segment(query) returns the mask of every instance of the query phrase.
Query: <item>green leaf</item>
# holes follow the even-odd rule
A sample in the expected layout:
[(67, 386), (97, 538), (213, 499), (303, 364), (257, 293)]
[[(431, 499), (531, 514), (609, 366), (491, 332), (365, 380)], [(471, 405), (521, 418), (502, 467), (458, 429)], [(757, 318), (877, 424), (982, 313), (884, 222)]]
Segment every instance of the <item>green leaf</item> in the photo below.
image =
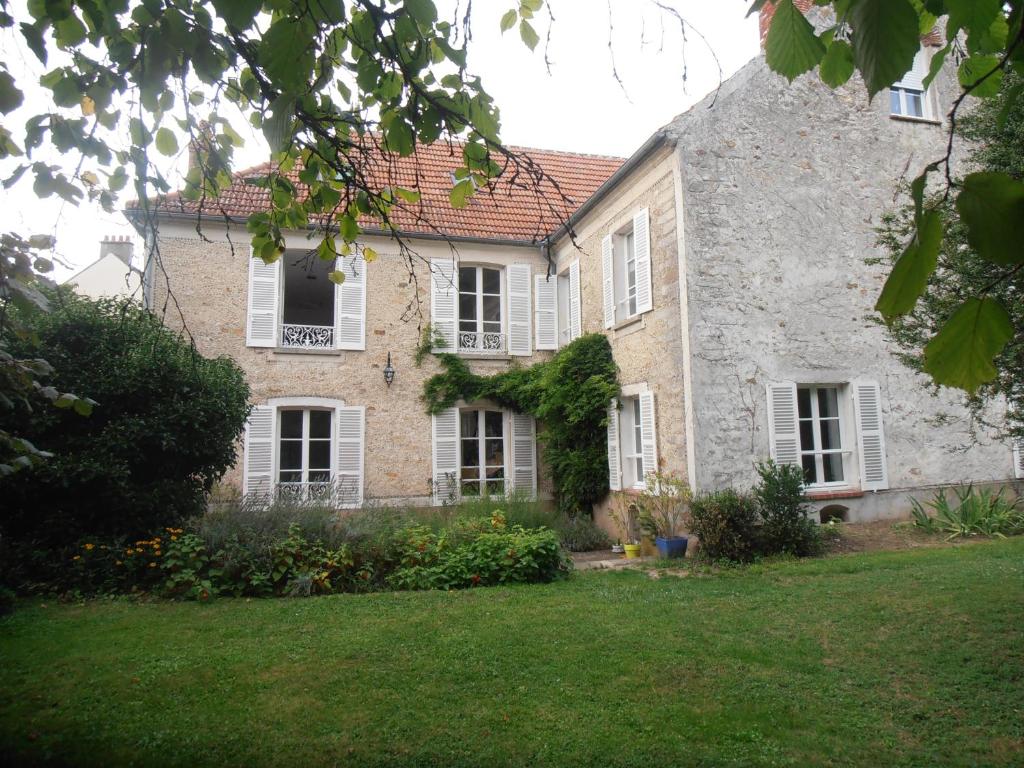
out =
[(1000, 58), (993, 55), (974, 55), (962, 61), (958, 70), (958, 78), (961, 86), (966, 89), (971, 88), (971, 95), (981, 98), (989, 98), (999, 93), (1003, 75), (1003, 71), (1000, 67)]
[(418, 190), (413, 190), (401, 187), (394, 187), (394, 193), (404, 201), (413, 204), (418, 203), (421, 198), (421, 194)]
[(345, 276), (344, 272), (335, 270), (328, 273), (328, 279), (332, 282), (337, 285), (342, 285), (345, 280)]
[(898, 80), (912, 68), (914, 58), (920, 47), (918, 24), (918, 15), (909, 0), (860, 0), (852, 5), (849, 16), (853, 32), (854, 57), (871, 97)]
[(924, 369), (937, 383), (973, 392), (982, 384), (992, 380), (998, 373), (993, 361), (1013, 335), (1013, 325), (1005, 308), (996, 299), (972, 297), (959, 307), (924, 349)]
[(766, 61), (771, 69), (792, 81), (798, 76), (813, 69), (822, 59), (826, 53), (824, 44), (815, 34), (812, 26), (802, 13), (794, 6), (792, 0), (782, 0), (777, 5), (765, 43)]
[(23, 101), (23, 92), (15, 85), (15, 81), (9, 73), (0, 71), (0, 113), (7, 114), (20, 106)]
[(334, 260), (337, 256), (337, 251), (333, 237), (328, 236), (323, 239), (317, 249), (317, 255), (319, 259), (326, 261)]
[(531, 24), (525, 19), (521, 21), (519, 26), (521, 39), (531, 51), (534, 50), (539, 42), (539, 36)]
[(468, 204), (470, 197), (474, 191), (474, 187), (471, 179), (467, 177), (459, 181), (454, 185), (449, 194), (451, 205), (457, 209), (465, 208)]
[(405, 10), (419, 25), (428, 27), (434, 23), (437, 19), (437, 10), (432, 0), (405, 0), (404, 5)]
[(179, 151), (179, 147), (177, 139), (173, 132), (166, 127), (162, 127), (157, 130), (155, 137), (155, 146), (160, 153), (166, 156), (173, 156)]
[(923, 81), (923, 85), (926, 90), (928, 89), (941, 70), (951, 48), (951, 44), (948, 44), (934, 53), (931, 58), (929, 65), (929, 71)]
[(894, 266), (887, 280), (875, 307), (887, 321), (910, 312), (925, 289), (929, 278), (936, 268), (938, 255), (944, 232), (942, 217), (938, 211), (930, 210), (922, 216), (914, 238)]
[(967, 230), (967, 238), (970, 245), (982, 258), (1000, 265), (1010, 265), (1024, 262), (1024, 238), (1021, 233), (1024, 222), (1024, 183), (1018, 182), (1006, 174), (997, 172), (981, 172), (967, 175), (956, 201), (956, 207)]
[(518, 19), (518, 15), (515, 9), (511, 9), (502, 16), (500, 22), (500, 31), (503, 33), (507, 31), (513, 27)]
[(274, 22), (263, 36), (258, 48), (260, 60), (267, 75), (282, 89), (293, 93), (301, 90), (310, 82), (314, 59), (312, 50), (314, 45), (313, 36), (315, 28), (307, 18), (297, 19), (289, 17), (283, 17)]
[(212, 4), (218, 15), (227, 23), (243, 31), (249, 27), (255, 19), (261, 8), (264, 0), (212, 0)]
[(830, 44), (819, 66), (819, 71), (822, 81), (831, 87), (836, 88), (846, 83), (852, 75), (855, 69), (852, 47), (844, 41), (836, 40)]

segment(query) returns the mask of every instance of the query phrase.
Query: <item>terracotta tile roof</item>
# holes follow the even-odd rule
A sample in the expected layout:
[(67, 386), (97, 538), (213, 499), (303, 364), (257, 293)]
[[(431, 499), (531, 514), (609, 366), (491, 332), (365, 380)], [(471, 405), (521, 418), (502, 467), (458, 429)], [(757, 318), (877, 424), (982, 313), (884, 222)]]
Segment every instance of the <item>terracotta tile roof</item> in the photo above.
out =
[[(473, 195), (467, 207), (456, 210), (449, 201), (453, 170), (461, 166), (461, 145), (439, 142), (432, 145), (420, 146), (415, 154), (404, 159), (375, 152), (368, 156), (369, 176), (381, 186), (400, 186), (421, 191), (420, 201), (415, 204), (402, 203), (392, 210), (392, 217), (401, 232), (413, 234), (436, 234), (459, 237), (537, 242), (553, 232), (618, 169), (623, 162), (621, 158), (526, 148), (512, 148), (540, 167), (547, 176), (536, 191), (524, 172), (516, 176), (511, 166), (495, 183), (493, 190), (481, 189)], [(251, 182), (268, 171), (269, 163), (236, 174), (234, 183), (216, 199), (206, 201), (202, 211), (213, 220), (225, 215), (242, 218), (268, 208), (268, 193)], [(172, 215), (196, 215), (200, 206), (172, 194), (161, 200), (159, 212)], [(379, 228), (379, 222), (368, 220), (362, 223), (370, 230)], [(136, 201), (127, 205), (129, 215), (140, 208)]]

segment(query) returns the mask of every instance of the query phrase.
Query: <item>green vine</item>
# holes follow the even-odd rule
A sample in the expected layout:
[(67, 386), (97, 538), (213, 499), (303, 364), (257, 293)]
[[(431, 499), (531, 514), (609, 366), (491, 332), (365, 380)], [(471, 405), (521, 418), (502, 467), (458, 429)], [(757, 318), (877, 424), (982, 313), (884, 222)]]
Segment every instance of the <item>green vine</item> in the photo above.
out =
[[(517, 366), (491, 376), (474, 375), (464, 359), (448, 352), (435, 355), (444, 370), (425, 381), (422, 399), (429, 414), (437, 414), (455, 405), (460, 399), (468, 403), (486, 399), (514, 411), (533, 415), (539, 422), (538, 440), (543, 444), (546, 463), (550, 469), (559, 508), (569, 514), (587, 511), (608, 492), (607, 451), (607, 405), (619, 392), (617, 370), (607, 338), (600, 334), (588, 334), (577, 339), (556, 353), (552, 360), (527, 367)], [(420, 347), (426, 354), (434, 343), (429, 326)]]

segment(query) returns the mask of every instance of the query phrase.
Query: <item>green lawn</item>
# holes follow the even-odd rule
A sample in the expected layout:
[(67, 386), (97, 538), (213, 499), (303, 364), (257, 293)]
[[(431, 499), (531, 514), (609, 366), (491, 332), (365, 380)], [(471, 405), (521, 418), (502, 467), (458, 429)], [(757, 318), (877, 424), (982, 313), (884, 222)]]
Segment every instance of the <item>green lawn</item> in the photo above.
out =
[(99, 602), (70, 606), (35, 603), (0, 621), (0, 761), (85, 765), (481, 765), (718, 766), (819, 765), (902, 766), (1024, 765), (1024, 538), (953, 548), (852, 556), (758, 567), (706, 577), (648, 579), (642, 572), (586, 573), (553, 585), (437, 593), (357, 595), (287, 600), (220, 600), (211, 604)]

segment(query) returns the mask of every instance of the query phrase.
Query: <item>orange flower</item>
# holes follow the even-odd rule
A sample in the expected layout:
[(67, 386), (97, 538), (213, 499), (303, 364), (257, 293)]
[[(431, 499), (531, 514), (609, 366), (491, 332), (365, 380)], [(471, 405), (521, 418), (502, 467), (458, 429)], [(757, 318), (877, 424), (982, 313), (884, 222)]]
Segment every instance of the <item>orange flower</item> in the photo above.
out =
[(148, 567), (153, 568), (157, 567), (155, 562), (150, 562), (148, 566)]
[(72, 561), (77, 561), (81, 559), (82, 558), (78, 555), (75, 555), (72, 559), (74, 560)]
[(90, 551), (94, 549), (95, 545), (91, 543), (87, 543), (83, 546), (85, 550)]

